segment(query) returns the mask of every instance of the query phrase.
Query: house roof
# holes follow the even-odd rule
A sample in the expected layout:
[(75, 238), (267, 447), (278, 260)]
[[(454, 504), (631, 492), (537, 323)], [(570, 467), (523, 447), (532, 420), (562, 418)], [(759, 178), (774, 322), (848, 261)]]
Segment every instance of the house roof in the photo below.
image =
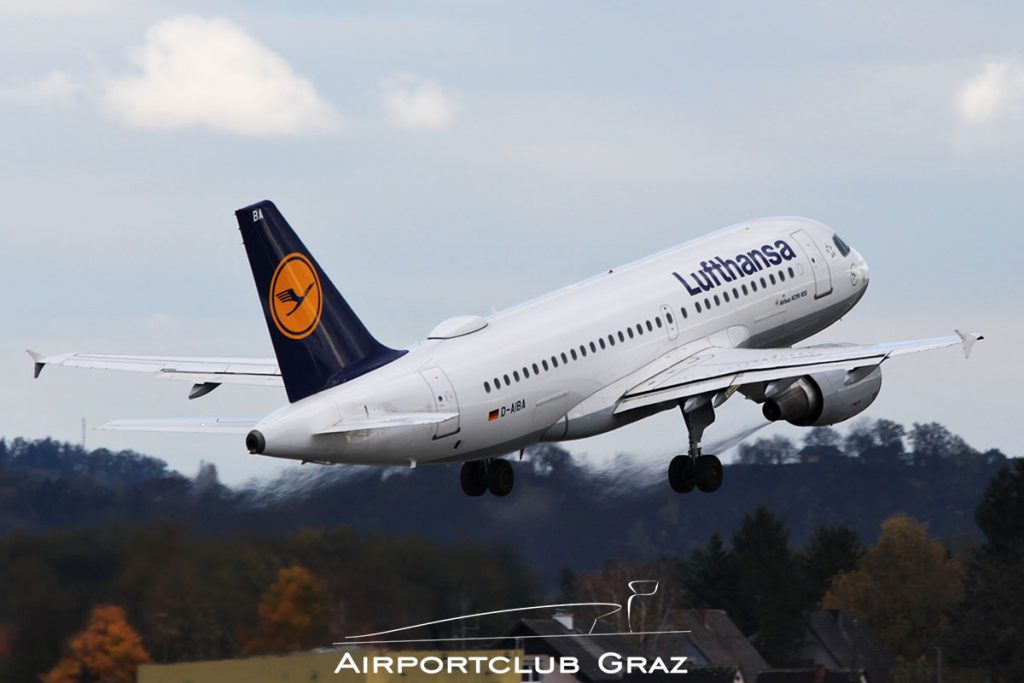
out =
[[(683, 654), (691, 657), (690, 662), (721, 667), (738, 667), (748, 683), (754, 681), (760, 672), (769, 668), (767, 663), (723, 610), (693, 609), (672, 613), (672, 630), (688, 631), (688, 633), (664, 634), (649, 637), (643, 648), (648, 654), (665, 656), (673, 654)], [(689, 654), (695, 648), (699, 653), (700, 657)]]
[(853, 613), (834, 610), (823, 610), (812, 614), (808, 618), (806, 633), (809, 642), (802, 649), (802, 654), (810, 658), (817, 664), (821, 664), (831, 668), (860, 670), (864, 672), (869, 683), (881, 683), (887, 680), (892, 663), (891, 657), (874, 637), (864, 619)]
[(600, 656), (606, 652), (615, 652), (623, 657), (644, 656), (643, 652), (625, 636), (615, 634), (607, 625), (597, 623), (591, 633), (589, 626), (586, 632), (576, 628), (570, 630), (554, 619), (525, 619), (518, 622), (513, 628), (496, 646), (502, 647), (524, 636), (530, 636), (515, 647), (522, 647), (527, 654), (545, 654), (557, 657), (573, 657), (580, 663), (579, 679), (586, 681), (623, 681), (622, 675), (603, 672), (598, 663)]
[(829, 670), (822, 667), (795, 669), (778, 669), (765, 671), (758, 675), (755, 683), (848, 683), (861, 680), (859, 674), (848, 671)]

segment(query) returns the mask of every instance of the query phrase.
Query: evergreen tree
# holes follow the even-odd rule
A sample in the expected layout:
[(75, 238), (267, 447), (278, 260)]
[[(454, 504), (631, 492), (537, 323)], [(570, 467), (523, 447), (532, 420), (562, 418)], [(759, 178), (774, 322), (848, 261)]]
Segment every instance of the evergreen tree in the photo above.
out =
[(1004, 466), (992, 480), (976, 512), (976, 520), (987, 541), (975, 554), (969, 567), (966, 585), (966, 598), (960, 610), (952, 643), (955, 658), (965, 664), (981, 665), (988, 669), (996, 681), (1024, 681), (1024, 653), (1019, 642), (1024, 631), (1024, 460), (1016, 459)]
[(782, 521), (766, 508), (760, 505), (755, 511), (744, 516), (741, 526), (733, 538), (733, 551), (739, 571), (737, 586), (737, 606), (736, 613), (741, 629), (752, 636), (755, 645), (768, 661), (777, 666), (795, 664), (803, 632), (803, 601), (795, 557), (789, 545), (788, 533)]

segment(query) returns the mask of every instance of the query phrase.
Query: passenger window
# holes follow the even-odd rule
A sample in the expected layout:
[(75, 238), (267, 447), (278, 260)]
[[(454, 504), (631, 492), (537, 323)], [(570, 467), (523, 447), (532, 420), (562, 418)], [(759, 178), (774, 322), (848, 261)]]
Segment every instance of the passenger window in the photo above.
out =
[(671, 313), (666, 313), (666, 319), (669, 324), (673, 324), (673, 317)]
[(582, 357), (586, 357), (587, 353), (585, 345), (581, 345), (580, 348), (580, 354)]
[(589, 344), (591, 352), (592, 352), (596, 353), (597, 349), (595, 344), (592, 340)]
[(757, 285), (756, 281), (752, 281), (751, 284), (751, 288), (753, 292), (756, 292), (757, 290)]
[(504, 381), (506, 386), (509, 386), (511, 383), (509, 376), (507, 374), (503, 376)]
[(650, 320), (646, 320), (645, 322), (648, 332), (653, 331), (653, 326)]
[(717, 294), (713, 296), (716, 307), (717, 306), (719, 306), (721, 302), (720, 301), (719, 297)]
[(548, 361), (546, 360), (542, 360), (542, 367), (546, 373), (549, 369)]
[(761, 282), (762, 289), (767, 288), (767, 282), (765, 278), (761, 276), (760, 280), (760, 284)]
[(524, 379), (529, 379), (530, 376), (529, 369), (525, 367), (522, 370)]
[(655, 323), (656, 325), (659, 329), (662, 328), (662, 323), (660, 317), (656, 317), (655, 319)]
[(725, 302), (727, 303), (730, 301), (728, 292), (723, 292), (723, 297)]
[(616, 342), (614, 336), (609, 334), (608, 339), (611, 346), (614, 346)]
[(780, 270), (779, 274), (779, 278), (781, 282), (784, 282), (785, 280), (785, 272)]
[(552, 355), (551, 360), (552, 364), (554, 368), (558, 368), (558, 361), (556, 357)]
[(710, 310), (711, 306), (711, 302), (709, 298), (705, 298), (704, 302), (705, 308), (706, 310)]
[(561, 359), (564, 365), (568, 363), (568, 358), (566, 354), (567, 353), (562, 352), (561, 355)]
[(770, 274), (769, 276), (769, 280), (772, 285), (775, 285), (776, 283), (775, 276), (774, 274)]
[(539, 375), (540, 371), (537, 363), (533, 363), (532, 366), (532, 370), (533, 368), (534, 375)]
[(682, 316), (685, 320), (688, 316), (687, 310), (684, 306), (681, 310)]
[(738, 299), (739, 297), (739, 293), (737, 289), (737, 288), (734, 287), (733, 290), (733, 295), (734, 299)]
[(516, 382), (519, 382), (520, 380), (520, 376), (518, 371), (514, 371), (513, 373), (513, 377)]
[(620, 342), (624, 342), (625, 340), (623, 332), (621, 330), (619, 331), (618, 332), (618, 337)]
[(637, 323), (636, 328), (638, 334), (641, 335), (643, 334), (643, 328), (642, 324), (638, 324)]
[(743, 284), (741, 288), (742, 290), (743, 295), (746, 296), (748, 295), (748, 289), (746, 284)]
[[(695, 302), (695, 306), (696, 310), (697, 313), (701, 313), (702, 311), (700, 302), (698, 301), (699, 302)], [(685, 316), (685, 308), (684, 310), (684, 318)]]
[(607, 347), (606, 346), (604, 338), (600, 338), (599, 341), (600, 348), (603, 350)]
[(788, 270), (789, 277), (791, 278), (795, 277), (794, 271), (792, 267), (789, 267)]
[(486, 393), (491, 393), (491, 386), (489, 382), (485, 380), (484, 384), (484, 388)]
[(633, 339), (634, 337), (635, 336), (632, 328), (628, 328), (627, 332), (630, 339)]

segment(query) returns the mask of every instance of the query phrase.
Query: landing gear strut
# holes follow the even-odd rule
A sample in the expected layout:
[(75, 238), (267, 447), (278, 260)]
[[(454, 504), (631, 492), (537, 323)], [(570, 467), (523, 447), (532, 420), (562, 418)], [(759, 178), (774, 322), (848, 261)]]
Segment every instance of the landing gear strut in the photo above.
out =
[(687, 411), (688, 403), (680, 403), (689, 438), (689, 449), (688, 454), (674, 457), (670, 463), (668, 474), (669, 483), (673, 490), (679, 493), (688, 493), (695, 487), (704, 492), (714, 492), (720, 488), (723, 478), (723, 470), (720, 460), (714, 455), (702, 454), (700, 445), (705, 428), (714, 422), (715, 418), (713, 405), (706, 401)]
[(468, 461), (462, 464), (460, 475), (460, 481), (463, 492), (468, 496), (479, 497), (489, 490), (494, 496), (505, 497), (512, 491), (514, 484), (514, 472), (510, 462), (503, 459)]

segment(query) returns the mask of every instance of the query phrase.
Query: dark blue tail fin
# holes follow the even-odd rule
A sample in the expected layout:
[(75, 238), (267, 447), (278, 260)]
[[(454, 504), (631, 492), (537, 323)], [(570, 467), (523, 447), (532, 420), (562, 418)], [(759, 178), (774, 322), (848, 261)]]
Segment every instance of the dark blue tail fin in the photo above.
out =
[(393, 361), (406, 352), (385, 347), (373, 337), (333, 285), (273, 203), (264, 200), (235, 212), (262, 305), (289, 401), (293, 402), (359, 376)]

